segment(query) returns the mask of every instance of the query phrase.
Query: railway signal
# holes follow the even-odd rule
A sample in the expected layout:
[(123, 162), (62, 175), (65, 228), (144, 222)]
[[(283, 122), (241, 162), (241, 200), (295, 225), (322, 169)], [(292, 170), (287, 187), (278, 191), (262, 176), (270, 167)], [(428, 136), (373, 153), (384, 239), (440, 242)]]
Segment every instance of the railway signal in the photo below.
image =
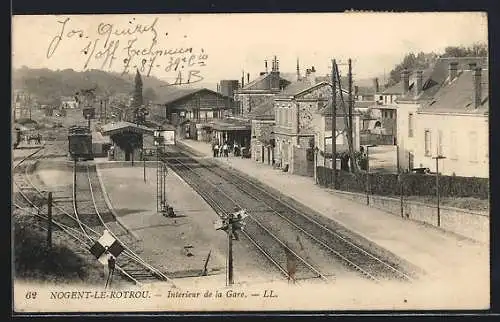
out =
[(160, 128), (154, 132), (154, 145), (156, 146), (157, 164), (157, 211), (163, 215), (167, 215), (168, 206), (166, 203), (166, 179), (167, 171), (165, 163), (163, 162), (162, 155), (164, 151), (165, 143), (164, 137), (162, 134), (163, 130)]
[(97, 240), (91, 248), (90, 247), (90, 252), (104, 265), (108, 265), (108, 255), (114, 256), (115, 258), (119, 256), (124, 249), (120, 242), (113, 237), (107, 230), (104, 230), (103, 234), (98, 241)]
[(226, 232), (228, 237), (228, 259), (227, 266), (228, 264), (227, 277), (227, 285), (233, 285), (233, 266), (232, 243), (233, 239), (235, 240), (239, 240), (238, 236), (237, 231), (244, 230), (245, 222), (242, 220), (249, 216), (246, 210), (242, 209), (233, 213), (231, 213), (226, 216), (222, 216), (220, 220), (214, 222), (214, 228), (217, 230), (221, 230)]
[(167, 167), (163, 159), (163, 155), (165, 151), (165, 145), (171, 145), (175, 144), (175, 134), (176, 133), (172, 134), (173, 131), (165, 131), (160, 127), (158, 130), (154, 131), (154, 144), (157, 148), (157, 212), (161, 213), (163, 216), (172, 217), (176, 216), (174, 211), (172, 207), (168, 205), (166, 198), (166, 177), (168, 172)]
[(110, 285), (116, 263), (116, 258), (123, 252), (124, 248), (119, 241), (114, 238), (107, 230), (104, 230), (103, 234), (97, 242), (90, 248), (90, 252), (97, 258), (100, 263), (104, 265), (105, 270), (107, 277), (105, 287)]

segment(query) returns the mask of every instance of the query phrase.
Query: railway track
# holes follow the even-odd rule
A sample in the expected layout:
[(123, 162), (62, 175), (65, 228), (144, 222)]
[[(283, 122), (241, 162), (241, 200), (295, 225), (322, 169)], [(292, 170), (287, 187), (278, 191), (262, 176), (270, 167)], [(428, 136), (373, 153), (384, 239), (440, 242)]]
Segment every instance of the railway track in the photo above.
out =
[[(100, 184), (96, 184), (97, 174), (95, 170), (95, 165), (78, 165), (74, 163), (73, 174), (72, 205), (73, 209), (69, 211), (53, 201), (53, 211), (52, 222), (55, 234), (60, 233), (70, 237), (83, 252), (90, 255), (89, 249), (102, 234), (105, 228), (124, 246), (124, 251), (117, 260), (116, 269), (120, 274), (137, 285), (141, 285), (148, 281), (154, 280), (168, 281), (175, 287), (171, 279), (162, 272), (149, 264), (128, 247), (126, 243), (112, 232), (117, 231), (116, 224), (111, 219), (109, 210), (102, 199), (102, 193)], [(15, 200), (14, 206), (30, 213), (37, 218), (41, 229), (45, 229), (48, 218), (44, 213), (43, 204), (38, 201), (46, 198), (44, 194), (28, 177), (29, 162), (36, 162), (41, 156), (42, 147), (19, 161), (14, 167), (14, 184), (22, 200)], [(26, 165), (24, 173), (17, 171), (22, 164)], [(33, 159), (36, 154), (37, 158)]]
[(358, 272), (367, 278), (377, 282), (386, 279), (394, 279), (408, 281), (414, 279), (398, 265), (376, 256), (361, 247), (341, 233), (346, 228), (338, 227), (330, 227), (320, 222), (311, 216), (283, 202), (259, 186), (238, 174), (224, 170), (212, 164), (193, 159), (183, 152), (178, 152), (169, 155), (166, 161), (172, 166), (173, 170), (178, 172), (180, 176), (185, 176), (185, 171), (179, 171), (179, 164), (183, 162), (184, 168), (188, 167), (194, 172), (198, 172), (199, 179), (212, 183), (212, 190), (224, 190), (226, 195), (231, 194), (237, 200), (233, 202), (251, 206), (254, 210), (251, 214), (252, 219), (260, 218), (261, 223), (270, 223), (279, 221), (279, 225), (287, 227), (300, 233), (341, 261), (346, 266)]
[[(303, 256), (299, 254), (291, 247), (279, 237), (268, 229), (262, 222), (251, 216), (247, 221), (244, 230), (240, 233), (265, 256), (284, 277), (297, 281), (314, 278), (318, 278), (326, 282), (330, 279)], [(233, 212), (235, 207), (241, 208), (240, 203), (234, 199), (228, 194), (220, 189), (214, 184), (204, 179), (202, 175), (195, 172), (191, 165), (176, 158), (169, 158), (169, 163), (173, 170), (186, 180), (215, 211), (221, 217)], [(291, 277), (288, 272), (287, 265), (290, 261), (294, 261), (296, 267), (297, 275)]]

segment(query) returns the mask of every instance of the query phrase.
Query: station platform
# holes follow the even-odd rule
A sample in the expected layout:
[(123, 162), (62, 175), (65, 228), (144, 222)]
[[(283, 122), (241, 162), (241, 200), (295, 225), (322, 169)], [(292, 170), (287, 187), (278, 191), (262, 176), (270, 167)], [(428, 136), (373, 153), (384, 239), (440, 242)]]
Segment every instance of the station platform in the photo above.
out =
[[(165, 217), (156, 211), (156, 161), (147, 162), (145, 168), (143, 162), (137, 162), (132, 167), (130, 162), (110, 161), (103, 158), (95, 160), (100, 180), (117, 220), (130, 234), (134, 236), (142, 249), (139, 255), (154, 266), (160, 269), (175, 280), (195, 277), (199, 278), (209, 252), (210, 256), (207, 266), (208, 276), (201, 277), (202, 281), (215, 278), (224, 280), (226, 261), (227, 238), (225, 233), (217, 230), (213, 226), (213, 222), (219, 218), (212, 208), (186, 183), (172, 171), (168, 172), (166, 180), (166, 198), (169, 205), (173, 207), (176, 217), (172, 218)], [(234, 251), (235, 263), (234, 271), (240, 280), (269, 280), (271, 275), (261, 274), (255, 275), (256, 267), (262, 264), (254, 260), (255, 254), (241, 247), (247, 247), (240, 243), (234, 243)], [(190, 247), (190, 253), (194, 256), (187, 256), (186, 246)], [(144, 168), (146, 172), (146, 180), (144, 180)]]
[(404, 260), (422, 269), (426, 278), (437, 282), (452, 281), (460, 283), (466, 281), (474, 281), (472, 287), (477, 290), (479, 284), (487, 290), (489, 289), (489, 246), (453, 235), (433, 227), (423, 225), (341, 197), (329, 190), (316, 185), (313, 178), (300, 176), (284, 172), (269, 165), (257, 162), (251, 159), (244, 159), (240, 157), (221, 157), (213, 158), (209, 143), (191, 140), (178, 140), (179, 145), (184, 145), (208, 157), (222, 165), (241, 172), (257, 180), (319, 213), (339, 223), (348, 229), (362, 236)]

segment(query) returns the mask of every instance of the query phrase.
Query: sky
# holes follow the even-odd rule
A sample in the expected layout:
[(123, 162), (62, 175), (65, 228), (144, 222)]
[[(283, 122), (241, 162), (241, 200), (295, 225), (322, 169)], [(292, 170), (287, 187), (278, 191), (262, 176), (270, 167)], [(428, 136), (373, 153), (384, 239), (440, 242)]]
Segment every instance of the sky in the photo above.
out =
[(65, 69), (70, 68), (78, 71), (86, 69), (101, 69), (107, 71), (134, 72), (138, 67), (143, 75), (152, 75), (171, 83), (177, 81), (182, 83), (199, 81), (212, 87), (221, 79), (241, 79), (243, 71), (250, 74), (250, 80), (255, 79), (264, 69), (264, 60), (268, 60), (269, 70), (273, 56), (278, 56), (280, 71), (295, 73), (298, 58), (302, 75), (306, 68), (315, 67), (317, 76), (329, 73), (332, 58), (341, 64), (352, 58), (354, 79), (364, 79), (387, 74), (409, 52), (442, 52), (446, 46), (469, 45), (479, 42), (487, 43), (487, 14), (477, 13), (319, 13), (277, 14), (190, 14), (122, 15), (14, 16), (12, 24), (12, 42), (13, 68), (24, 66), (34, 68)]

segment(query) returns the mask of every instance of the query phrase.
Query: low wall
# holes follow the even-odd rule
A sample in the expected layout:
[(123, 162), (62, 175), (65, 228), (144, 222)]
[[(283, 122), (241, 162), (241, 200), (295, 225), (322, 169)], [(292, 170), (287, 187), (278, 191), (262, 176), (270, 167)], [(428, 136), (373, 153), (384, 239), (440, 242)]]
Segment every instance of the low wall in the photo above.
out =
[[(106, 161), (108, 162), (103, 162), (97, 163), (98, 168), (104, 169), (111, 168), (128, 168), (132, 167), (132, 162), (130, 161)], [(145, 163), (145, 167), (148, 168), (156, 168), (157, 166), (157, 161), (146, 161)], [(142, 161), (134, 161), (133, 167), (136, 168), (140, 168), (144, 167), (144, 162)]]
[[(440, 207), (440, 229), (483, 243), (489, 243), (489, 216), (486, 214), (472, 211), (449, 207)], [(403, 199), (403, 217), (405, 218), (437, 227), (437, 208), (436, 206)], [(401, 199), (373, 195), (369, 195), (369, 205), (373, 207), (401, 217)], [(364, 194), (332, 190), (332, 193), (366, 205), (368, 195)]]

